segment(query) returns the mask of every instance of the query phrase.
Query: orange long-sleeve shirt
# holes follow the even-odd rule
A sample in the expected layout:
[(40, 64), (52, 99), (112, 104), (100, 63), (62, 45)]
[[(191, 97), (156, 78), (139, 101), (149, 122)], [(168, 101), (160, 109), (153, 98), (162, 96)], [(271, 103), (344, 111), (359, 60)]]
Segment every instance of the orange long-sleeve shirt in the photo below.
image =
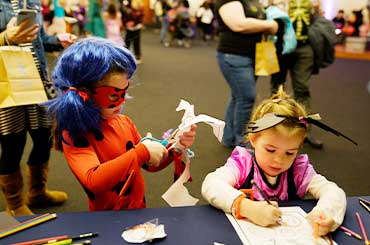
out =
[(87, 139), (90, 145), (86, 147), (75, 147), (68, 136), (67, 131), (62, 135), (68, 143), (63, 142), (63, 152), (69, 166), (72, 171), (85, 190), (89, 198), (89, 207), (90, 211), (103, 210), (115, 210), (128, 209), (145, 208), (145, 202), (144, 198), (145, 188), (145, 184), (143, 176), (141, 172), (141, 166), (149, 160), (150, 154), (144, 145), (140, 141), (141, 137), (133, 122), (126, 116), (122, 115), (118, 115), (102, 123), (101, 129), (104, 136), (102, 140), (98, 141), (93, 134), (88, 134)]

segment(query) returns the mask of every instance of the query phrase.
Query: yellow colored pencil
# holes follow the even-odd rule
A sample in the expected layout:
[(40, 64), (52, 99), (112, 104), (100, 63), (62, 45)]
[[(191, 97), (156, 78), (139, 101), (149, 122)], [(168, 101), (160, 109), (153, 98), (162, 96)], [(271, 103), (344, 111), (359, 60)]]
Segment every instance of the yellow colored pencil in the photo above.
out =
[(39, 224), (48, 221), (57, 217), (57, 214), (50, 214), (46, 216), (39, 219), (36, 219), (30, 222), (23, 224), (22, 224), (7, 231), (0, 233), (0, 238), (2, 238), (4, 237), (15, 233)]

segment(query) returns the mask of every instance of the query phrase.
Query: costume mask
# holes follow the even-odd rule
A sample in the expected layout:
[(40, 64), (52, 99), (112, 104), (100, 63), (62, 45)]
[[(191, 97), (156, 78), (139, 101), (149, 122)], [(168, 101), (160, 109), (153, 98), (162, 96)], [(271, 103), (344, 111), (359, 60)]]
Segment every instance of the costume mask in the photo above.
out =
[(104, 108), (114, 108), (120, 106), (125, 100), (125, 95), (128, 88), (128, 86), (124, 89), (119, 89), (115, 87), (109, 86), (103, 86), (94, 89), (93, 97), (98, 105)]

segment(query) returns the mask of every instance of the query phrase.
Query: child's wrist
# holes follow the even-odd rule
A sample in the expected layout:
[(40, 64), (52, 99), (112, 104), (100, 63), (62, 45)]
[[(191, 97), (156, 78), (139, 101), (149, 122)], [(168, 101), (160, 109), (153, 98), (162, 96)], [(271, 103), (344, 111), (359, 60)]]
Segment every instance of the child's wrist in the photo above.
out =
[(245, 217), (240, 214), (240, 212), (241, 202), (242, 204), (243, 199), (246, 199), (246, 196), (243, 194), (241, 194), (241, 195), (237, 197), (234, 201), (232, 205), (231, 212), (234, 217), (238, 219), (244, 218)]

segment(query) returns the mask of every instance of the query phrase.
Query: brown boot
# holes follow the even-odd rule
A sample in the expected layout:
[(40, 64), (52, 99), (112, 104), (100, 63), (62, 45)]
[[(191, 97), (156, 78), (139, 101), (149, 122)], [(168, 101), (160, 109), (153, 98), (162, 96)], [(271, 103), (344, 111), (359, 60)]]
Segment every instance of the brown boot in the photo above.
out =
[(40, 165), (30, 166), (28, 165), (27, 169), (27, 173), (29, 181), (28, 186), (29, 189), (27, 203), (29, 206), (38, 207), (44, 207), (60, 205), (64, 203), (68, 198), (67, 193), (61, 191), (57, 191), (47, 190), (46, 186), (48, 170), (48, 163)]
[(32, 211), (28, 207), (28, 206), (24, 204), (23, 195), (23, 181), (22, 176), (20, 170), (16, 172), (11, 174), (4, 175), (0, 175), (0, 185), (7, 203), (7, 212), (12, 215), (15, 216), (29, 215), (33, 215)]

